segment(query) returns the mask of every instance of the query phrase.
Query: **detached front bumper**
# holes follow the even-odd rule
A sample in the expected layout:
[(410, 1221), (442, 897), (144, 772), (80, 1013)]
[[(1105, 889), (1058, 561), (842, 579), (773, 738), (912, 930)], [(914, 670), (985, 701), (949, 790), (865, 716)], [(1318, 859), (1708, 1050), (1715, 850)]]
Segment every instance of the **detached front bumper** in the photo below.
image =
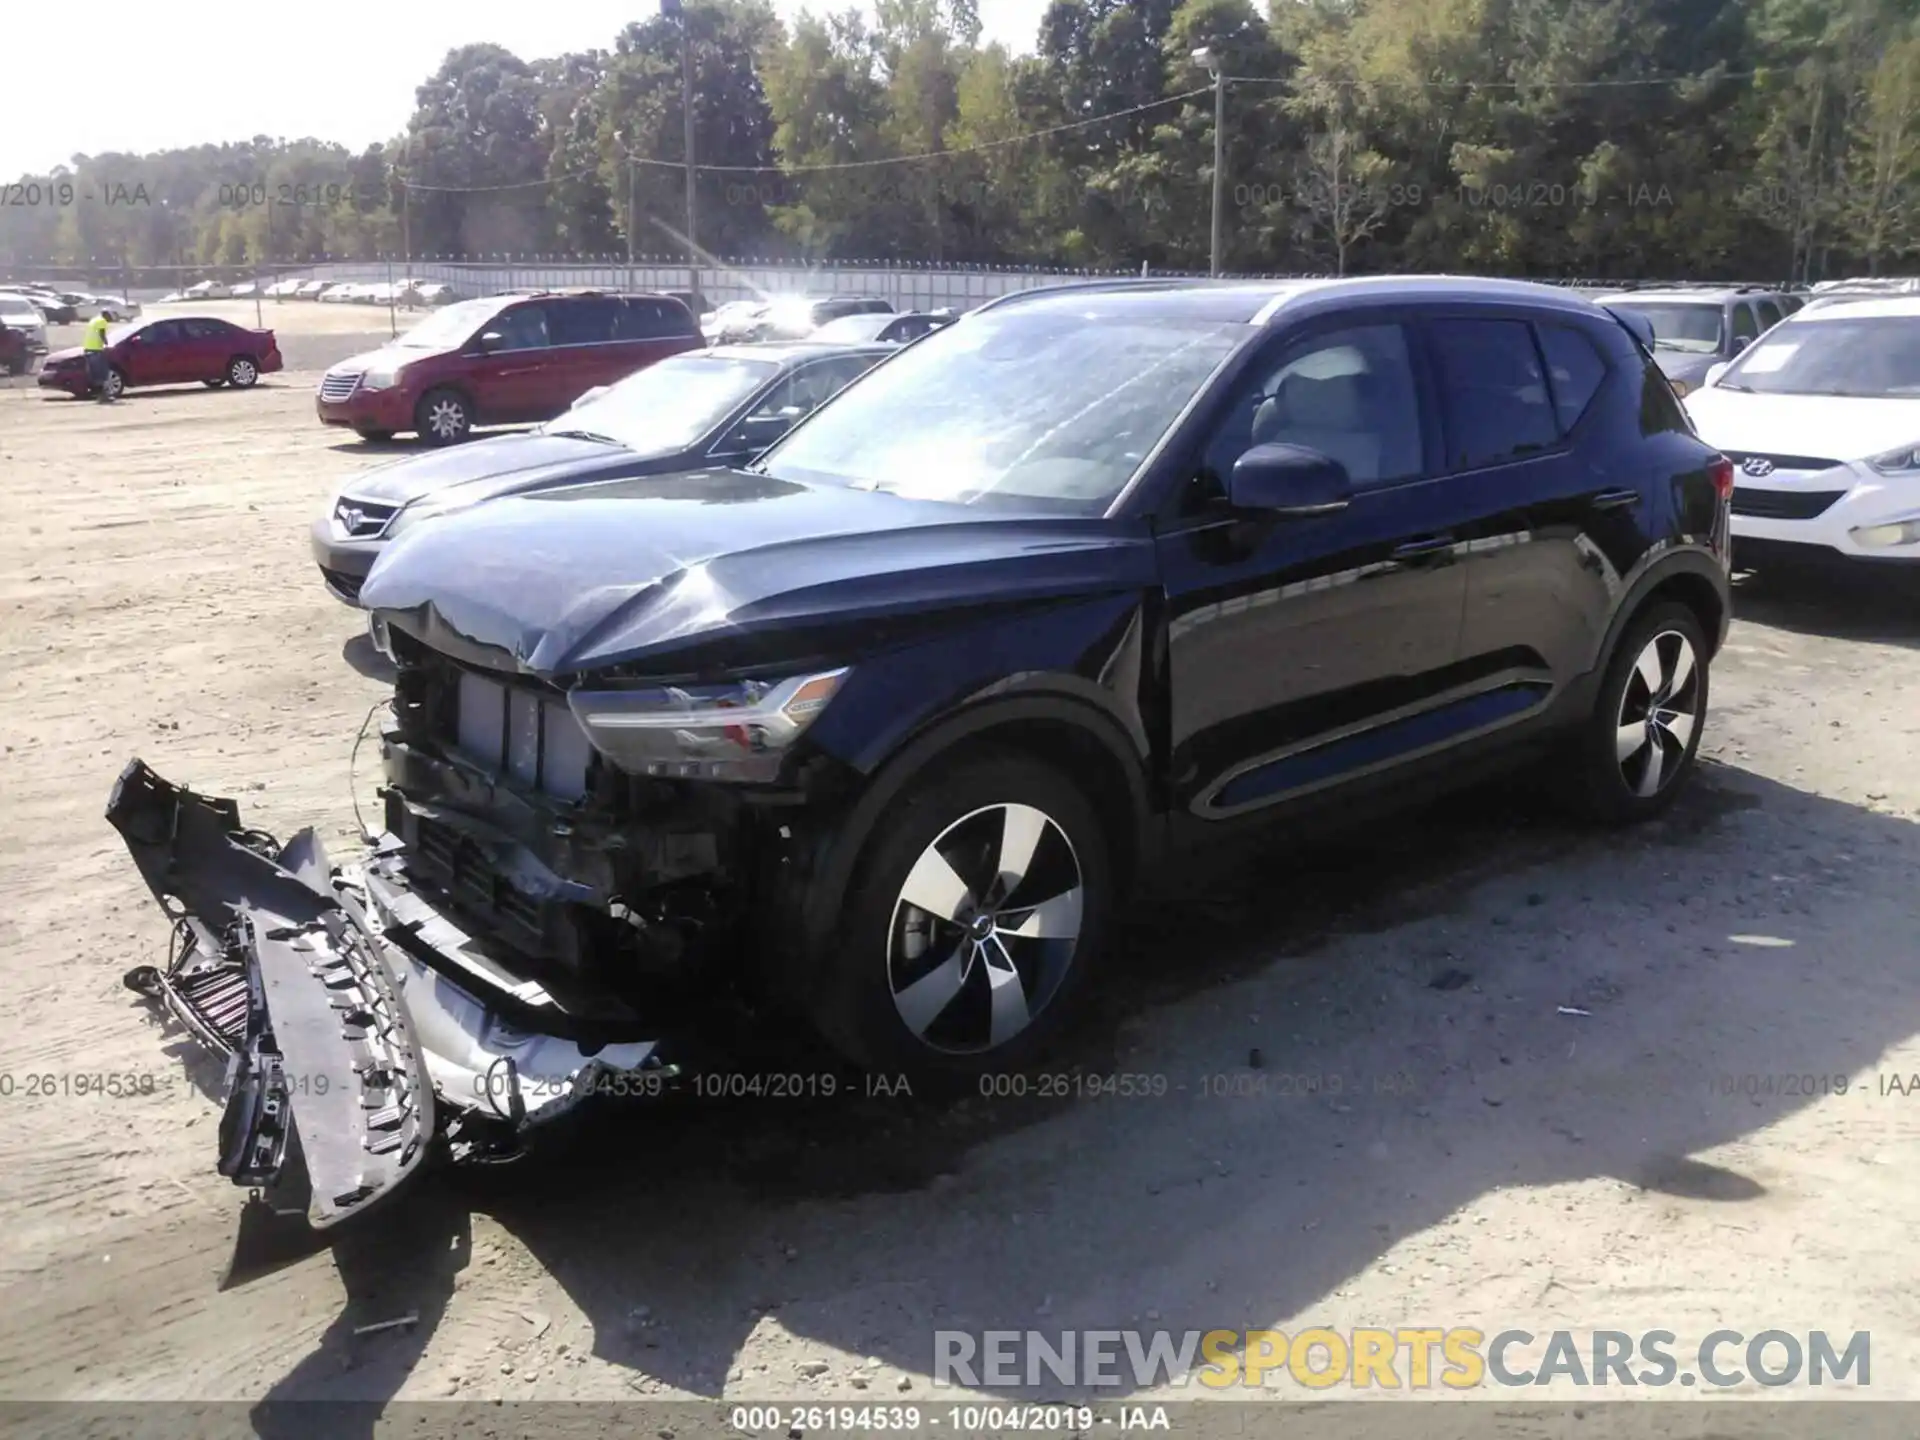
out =
[(362, 1211), (420, 1171), (432, 1157), (486, 1161), (515, 1153), (533, 1128), (554, 1120), (595, 1091), (647, 1094), (641, 1072), (661, 1077), (653, 1041), (584, 1042), (540, 1028), (549, 997), (488, 959), (481, 947), (410, 891), (377, 845), (362, 868), (334, 869), (310, 829), (284, 844), (242, 825), (236, 803), (177, 788), (134, 759), (114, 786), (106, 812), (177, 931), (167, 968), (138, 967), (126, 983), (157, 1001), (229, 1066), (217, 1168), (285, 1213), (305, 1211), (314, 1227), (327, 1227)]

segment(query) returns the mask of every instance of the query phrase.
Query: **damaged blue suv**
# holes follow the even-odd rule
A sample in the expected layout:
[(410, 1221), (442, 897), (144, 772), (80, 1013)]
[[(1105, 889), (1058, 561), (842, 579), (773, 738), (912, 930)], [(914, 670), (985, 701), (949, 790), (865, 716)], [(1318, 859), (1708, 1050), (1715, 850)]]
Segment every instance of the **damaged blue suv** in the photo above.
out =
[(1728, 625), (1728, 462), (1699, 440), (1635, 335), (1600, 307), (1550, 288), (1486, 280), (1379, 278), (1295, 283), (1104, 282), (1006, 297), (919, 343), (851, 385), (751, 466), (577, 485), (491, 502), (399, 538), (373, 569), (361, 597), (398, 674), (383, 737), (385, 823), (365, 854), (336, 869), (306, 831), (285, 845), (245, 827), (233, 803), (176, 788), (135, 760), (108, 810), (181, 932), (174, 960), (128, 977), (233, 1062), (220, 1168), (322, 1225), (358, 1212), (433, 1156), (495, 1156), (594, 1092), (648, 1093), (692, 1018), (731, 994), (806, 1020), (850, 1061), (882, 1071), (962, 1081), (1030, 1059), (1089, 984), (1130, 880), (1169, 848), (1370, 800), (1393, 802), (1545, 755), (1585, 811), (1612, 822), (1656, 814), (1688, 779), (1707, 715), (1708, 671)]

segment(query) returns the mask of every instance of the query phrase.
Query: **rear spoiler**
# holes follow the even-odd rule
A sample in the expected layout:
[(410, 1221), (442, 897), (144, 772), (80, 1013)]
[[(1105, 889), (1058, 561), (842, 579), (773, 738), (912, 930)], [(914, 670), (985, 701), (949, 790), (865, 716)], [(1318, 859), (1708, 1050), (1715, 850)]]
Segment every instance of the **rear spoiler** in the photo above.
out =
[(1651, 322), (1645, 315), (1624, 306), (1602, 305), (1606, 310), (1631, 334), (1644, 350), (1651, 353), (1655, 346), (1655, 333)]

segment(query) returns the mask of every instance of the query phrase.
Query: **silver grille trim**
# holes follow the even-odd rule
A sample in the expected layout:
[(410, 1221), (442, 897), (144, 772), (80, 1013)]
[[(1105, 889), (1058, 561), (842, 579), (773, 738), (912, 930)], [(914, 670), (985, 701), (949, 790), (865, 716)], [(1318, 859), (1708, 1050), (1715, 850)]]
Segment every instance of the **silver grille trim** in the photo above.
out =
[(376, 538), (383, 532), (399, 510), (398, 506), (340, 495), (333, 510), (334, 523), (344, 535), (350, 538)]
[(319, 389), (320, 400), (335, 403), (349, 399), (358, 389), (364, 372), (352, 371), (339, 372), (331, 371), (324, 376)]

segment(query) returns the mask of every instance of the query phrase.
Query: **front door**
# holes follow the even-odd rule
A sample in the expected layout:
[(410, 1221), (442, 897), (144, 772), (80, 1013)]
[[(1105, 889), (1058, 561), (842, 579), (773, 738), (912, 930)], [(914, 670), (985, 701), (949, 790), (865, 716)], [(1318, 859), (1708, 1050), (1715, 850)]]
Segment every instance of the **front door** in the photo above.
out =
[[(1199, 455), (1195, 477), (1157, 542), (1167, 606), (1172, 798), (1174, 805), (1207, 819), (1223, 819), (1320, 790), (1442, 745), (1472, 716), (1435, 715), (1459, 700), (1452, 671), (1458, 654), (1465, 581), (1453, 551), (1456, 510), (1446, 481), (1434, 478), (1437, 444), (1409, 329), (1392, 317), (1359, 324), (1349, 319), (1276, 338), (1231, 387)], [(1340, 460), (1354, 486), (1351, 501), (1337, 513), (1298, 519), (1265, 519), (1225, 509), (1225, 486), (1235, 460), (1254, 444), (1301, 445)]]
[(546, 311), (539, 302), (524, 302), (509, 307), (483, 327), (484, 332), (500, 336), (472, 365), (471, 382), (476, 411), (475, 424), (519, 423), (543, 419), (557, 412), (550, 397), (554, 387), (545, 370), (552, 362)]

